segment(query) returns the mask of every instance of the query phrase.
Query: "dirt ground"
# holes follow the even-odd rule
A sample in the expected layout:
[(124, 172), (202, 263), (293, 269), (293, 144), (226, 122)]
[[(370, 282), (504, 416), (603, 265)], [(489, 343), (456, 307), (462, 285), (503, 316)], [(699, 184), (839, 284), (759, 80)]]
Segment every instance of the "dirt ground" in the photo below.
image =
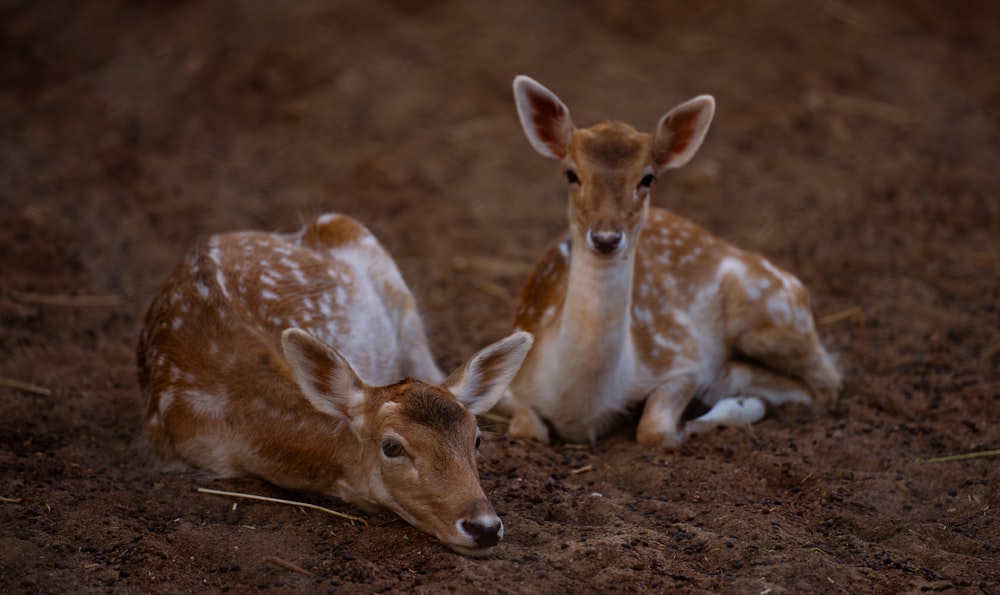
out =
[[(1000, 449), (1000, 43), (1000, 5), (993, 1), (857, 0), (706, 2), (596, 0), (591, 2), (379, 1), (365, 2), (32, 2), (0, 1), (0, 376), (46, 389), (0, 387), (0, 591), (7, 593), (241, 591), (290, 592), (923, 592), (1000, 593), (1000, 458), (984, 456), (940, 463), (930, 458)], [(316, 511), (196, 493), (201, 486), (298, 499), (358, 514), (339, 501), (288, 493), (255, 480), (213, 481), (158, 472), (143, 443), (133, 354), (142, 317), (160, 282), (195, 239), (208, 233), (251, 228), (289, 230), (324, 210), (346, 212), (366, 222), (395, 256), (422, 307), (435, 352), (445, 369), (508, 332), (524, 269), (565, 226), (565, 185), (557, 166), (533, 153), (517, 123), (509, 84), (518, 72), (531, 75), (561, 95), (581, 126), (614, 117), (649, 130), (664, 111), (697, 93), (715, 94), (719, 107), (706, 143), (690, 165), (658, 183), (653, 199), (797, 274), (810, 289), (825, 343), (837, 353), (847, 380), (837, 410), (822, 416), (787, 409), (747, 430), (724, 429), (692, 440), (675, 451), (640, 448), (629, 424), (591, 449), (568, 445), (543, 446), (505, 438), (503, 423), (490, 421), (480, 466), (482, 482), (508, 529), (492, 559), (465, 559), (387, 513), (358, 526)], [(506, 268), (483, 266), (479, 257), (501, 258)]]

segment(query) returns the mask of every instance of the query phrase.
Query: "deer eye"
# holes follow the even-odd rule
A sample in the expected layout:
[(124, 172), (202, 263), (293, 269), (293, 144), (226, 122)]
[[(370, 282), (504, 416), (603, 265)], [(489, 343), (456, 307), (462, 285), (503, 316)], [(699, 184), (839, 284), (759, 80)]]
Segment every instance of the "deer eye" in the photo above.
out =
[(572, 170), (566, 170), (565, 173), (567, 180), (571, 184), (579, 184), (580, 181), (576, 173)]
[(384, 455), (388, 458), (398, 458), (406, 455), (406, 452), (403, 446), (397, 440), (390, 438), (385, 438), (381, 444), (381, 448)]
[(650, 188), (657, 178), (652, 174), (647, 174), (643, 176), (639, 183), (639, 188), (646, 189)]
[(481, 436), (477, 431), (477, 434), (475, 440), (475, 445), (474, 445), (476, 450), (479, 450), (481, 443)]

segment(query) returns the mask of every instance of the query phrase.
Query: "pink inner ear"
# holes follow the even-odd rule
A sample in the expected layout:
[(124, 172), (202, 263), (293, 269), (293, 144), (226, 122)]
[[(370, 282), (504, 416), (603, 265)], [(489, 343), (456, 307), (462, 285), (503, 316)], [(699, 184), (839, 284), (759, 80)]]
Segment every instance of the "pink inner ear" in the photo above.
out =
[(539, 138), (558, 158), (564, 158), (566, 154), (565, 148), (566, 132), (563, 125), (565, 112), (561, 105), (551, 101), (546, 97), (533, 93), (529, 95), (532, 108), (532, 120)]
[(708, 102), (694, 100), (680, 106), (666, 116), (657, 129), (654, 139), (653, 155), (656, 162), (660, 167), (670, 168), (679, 167), (688, 162), (700, 145), (712, 117), (713, 105), (710, 98)]
[(569, 141), (572, 134), (572, 126), (567, 108), (549, 91), (534, 81), (520, 79), (515, 81), (515, 94), (518, 111), (525, 132), (535, 149), (545, 156), (563, 159), (567, 154)]
[(669, 144), (658, 144), (656, 148), (657, 152), (654, 156), (658, 164), (663, 165), (667, 163), (677, 156), (683, 153), (689, 146), (694, 136), (693, 128), (691, 126), (691, 118), (685, 121), (686, 126), (680, 126), (672, 117), (665, 127), (667, 131), (662, 132), (663, 135), (669, 135)]

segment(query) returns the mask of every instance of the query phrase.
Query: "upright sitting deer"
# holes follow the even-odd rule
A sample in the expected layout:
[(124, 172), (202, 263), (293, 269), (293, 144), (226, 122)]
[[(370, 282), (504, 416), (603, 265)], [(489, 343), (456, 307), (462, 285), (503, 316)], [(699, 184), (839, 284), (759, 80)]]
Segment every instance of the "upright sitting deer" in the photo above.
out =
[(503, 526), (480, 486), (476, 458), (481, 436), (474, 415), (489, 410), (502, 395), (533, 342), (529, 333), (518, 332), (479, 351), (446, 379), (432, 358), (415, 302), (392, 259), (367, 229), (349, 217), (326, 213), (295, 234), (240, 232), (216, 235), (197, 245), (175, 269), (149, 309), (138, 347), (139, 380), (145, 398), (146, 424), (154, 452), (181, 467), (193, 467), (221, 477), (250, 475), (262, 478), (286, 489), (331, 495), (366, 509), (386, 508), (465, 555), (487, 554), (503, 537)]
[[(650, 206), (650, 189), (659, 175), (688, 162), (700, 146), (714, 114), (714, 99), (706, 94), (685, 102), (663, 116), (651, 134), (640, 133), (625, 123), (609, 121), (584, 129), (575, 128), (568, 109), (555, 94), (529, 77), (517, 76), (513, 86), (518, 114), (527, 138), (538, 153), (561, 163), (569, 184), (569, 232), (544, 253), (521, 292), (514, 326), (534, 334), (535, 342), (501, 405), (512, 415), (509, 434), (549, 441), (549, 426), (568, 441), (592, 441), (610, 429), (621, 415), (645, 402), (636, 436), (641, 444), (676, 446), (691, 435), (716, 426), (750, 424), (764, 417), (765, 406), (793, 402), (829, 405), (835, 400), (841, 379), (818, 337), (805, 289), (794, 276), (775, 267), (761, 256), (739, 250), (678, 215)], [(706, 414), (684, 423), (681, 416), (694, 398), (711, 407)]]

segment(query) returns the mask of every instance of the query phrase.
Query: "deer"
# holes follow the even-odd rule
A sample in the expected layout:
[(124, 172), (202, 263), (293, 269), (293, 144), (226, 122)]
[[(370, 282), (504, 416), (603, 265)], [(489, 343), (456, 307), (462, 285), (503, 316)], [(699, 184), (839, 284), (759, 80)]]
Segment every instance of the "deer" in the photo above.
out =
[(200, 241), (172, 271), (148, 310), (137, 348), (138, 376), (145, 407), (145, 424), (151, 448), (167, 469), (190, 470), (215, 478), (253, 476), (290, 491), (332, 496), (367, 511), (389, 510), (463, 555), (487, 556), (504, 536), (504, 526), (480, 485), (476, 461), (482, 437), (475, 416), (489, 411), (502, 395), (533, 342), (530, 333), (517, 332), (479, 350), (446, 378), (434, 360), (416, 303), (393, 260), (369, 230), (349, 216), (329, 212), (314, 219), (298, 232), (285, 234), (250, 231), (222, 233)]
[(678, 105), (662, 116), (651, 133), (644, 133), (621, 121), (606, 121), (587, 128), (576, 128), (565, 105), (554, 93), (530, 77), (518, 75), (512, 84), (519, 121), (531, 146), (541, 155), (559, 162), (569, 185), (568, 231), (548, 247), (534, 267), (518, 296), (513, 328), (533, 334), (535, 342), (497, 409), (510, 416), (508, 435), (549, 443), (553, 432), (567, 441), (592, 444), (629, 415), (639, 415), (634, 438), (642, 445), (675, 448), (691, 437), (717, 427), (750, 425), (785, 403), (799, 403), (820, 410), (833, 405), (842, 379), (834, 361), (820, 342), (807, 291), (798, 279), (757, 254), (741, 250), (672, 211), (650, 206), (651, 187), (670, 170), (686, 165), (700, 147), (715, 113), (715, 99), (703, 94)]

